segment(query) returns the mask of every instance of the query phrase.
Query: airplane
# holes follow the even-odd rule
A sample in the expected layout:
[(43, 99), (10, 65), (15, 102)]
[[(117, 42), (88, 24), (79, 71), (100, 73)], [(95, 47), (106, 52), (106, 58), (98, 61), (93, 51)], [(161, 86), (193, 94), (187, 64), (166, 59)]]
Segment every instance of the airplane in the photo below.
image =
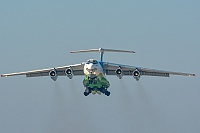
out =
[(69, 53), (76, 53), (95, 52), (99, 52), (100, 54), (100, 61), (98, 61), (94, 59), (89, 59), (88, 61), (77, 64), (45, 69), (35, 70), (23, 72), (11, 73), (5, 74), (1, 74), (1, 77), (15, 76), (18, 75), (26, 75), (26, 77), (50, 76), (52, 80), (56, 81), (59, 75), (60, 76), (66, 76), (70, 79), (72, 79), (74, 75), (75, 76), (84, 75), (85, 77), (83, 80), (83, 84), (85, 88), (84, 95), (87, 96), (91, 93), (94, 94), (104, 94), (109, 97), (110, 93), (108, 90), (110, 84), (106, 77), (106, 75), (116, 75), (120, 80), (124, 76), (133, 76), (133, 78), (137, 81), (139, 81), (140, 77), (143, 76), (155, 76), (168, 77), (171, 75), (191, 76), (195, 76), (195, 74), (176, 72), (167, 71), (152, 69), (140, 67), (112, 63), (103, 61), (103, 56), (105, 52), (117, 52), (132, 53), (136, 53), (133, 51), (122, 50), (106, 49), (100, 48), (98, 49), (80, 50), (76, 51), (72, 51)]

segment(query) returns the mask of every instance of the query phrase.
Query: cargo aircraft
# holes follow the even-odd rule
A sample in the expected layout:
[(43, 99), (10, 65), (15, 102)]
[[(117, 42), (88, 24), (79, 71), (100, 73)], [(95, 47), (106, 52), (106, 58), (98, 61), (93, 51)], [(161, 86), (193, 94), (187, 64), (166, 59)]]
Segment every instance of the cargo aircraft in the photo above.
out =
[(83, 81), (83, 84), (85, 88), (84, 95), (87, 96), (91, 93), (94, 94), (100, 94), (102, 93), (109, 97), (110, 93), (108, 90), (110, 84), (106, 77), (106, 75), (115, 75), (120, 79), (124, 76), (133, 76), (133, 78), (137, 81), (139, 81), (140, 77), (143, 76), (155, 76), (168, 77), (171, 75), (191, 76), (195, 76), (195, 74), (185, 73), (167, 71), (152, 69), (145, 68), (141, 67), (131, 66), (121, 64), (117, 64), (103, 61), (103, 56), (105, 52), (118, 52), (131, 53), (135, 53), (134, 51), (120, 50), (106, 49), (100, 48), (98, 49), (80, 50), (76, 51), (72, 51), (69, 53), (74, 53), (95, 52), (99, 52), (100, 54), (100, 61), (98, 61), (94, 59), (89, 59), (88, 61), (80, 63), (80, 64), (71, 65), (58, 67), (45, 69), (35, 70), (23, 72), (12, 73), (6, 74), (2, 74), (1, 77), (15, 76), (18, 75), (26, 75), (26, 77), (34, 77), (45, 76), (49, 76), (55, 81), (57, 80), (58, 76), (67, 76), (70, 80), (74, 76), (85, 75), (85, 77)]

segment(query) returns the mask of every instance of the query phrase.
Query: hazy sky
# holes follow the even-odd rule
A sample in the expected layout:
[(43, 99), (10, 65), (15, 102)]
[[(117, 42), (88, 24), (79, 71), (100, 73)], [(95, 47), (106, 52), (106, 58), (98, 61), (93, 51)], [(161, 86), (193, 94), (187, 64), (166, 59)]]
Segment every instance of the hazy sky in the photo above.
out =
[(135, 81), (132, 77), (124, 77), (120, 80), (115, 76), (109, 76), (107, 77), (111, 84), (109, 89), (111, 92), (110, 98), (104, 95), (90, 95), (86, 98), (83, 94), (84, 90), (82, 83), (84, 76), (75, 77), (71, 80), (66, 77), (61, 77), (55, 82), (48, 77), (34, 78), (27, 78), (23, 76), (4, 78), (0, 78), (0, 133), (7, 133), (95, 133), (130, 133), (134, 132), (139, 133), (200, 133), (200, 127), (200, 54), (200, 0), (152, 0), (150, 1), (140, 0), (59, 0), (55, 1), (51, 0), (22, 0), (18, 1), (12, 0), (0, 0), (0, 73), (16, 72), (53, 67), (72, 64), (83, 62), (90, 58), (99, 59), (99, 53), (77, 54), (69, 54), (71, 50), (98, 48), (98, 47), (130, 50), (134, 50), (137, 54), (109, 53), (105, 53), (105, 61), (164, 70), (196, 73), (197, 77), (189, 77), (173, 76), (169, 78), (151, 77), (142, 76), (139, 82)]

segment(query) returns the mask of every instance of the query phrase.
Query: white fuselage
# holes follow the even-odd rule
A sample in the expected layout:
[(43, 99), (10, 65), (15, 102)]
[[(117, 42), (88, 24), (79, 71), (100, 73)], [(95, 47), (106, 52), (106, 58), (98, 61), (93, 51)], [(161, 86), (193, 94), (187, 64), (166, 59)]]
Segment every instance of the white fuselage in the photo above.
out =
[(101, 74), (105, 77), (102, 66), (101, 65), (98, 61), (91, 59), (87, 61), (84, 66), (84, 74), (92, 78), (98, 76), (100, 74)]

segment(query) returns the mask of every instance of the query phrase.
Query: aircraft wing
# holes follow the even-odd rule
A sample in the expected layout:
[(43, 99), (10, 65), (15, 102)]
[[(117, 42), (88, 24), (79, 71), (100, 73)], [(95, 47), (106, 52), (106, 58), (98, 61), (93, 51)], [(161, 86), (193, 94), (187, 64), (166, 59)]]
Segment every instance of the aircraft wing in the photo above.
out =
[(170, 77), (168, 76), (173, 75), (190, 76), (195, 76), (195, 74), (185, 73), (180, 72), (176, 72), (166, 71), (153, 69), (138, 67), (125, 65), (117, 64), (106, 62), (103, 63), (105, 73), (107, 74), (105, 75), (116, 75), (116, 71), (119, 67), (123, 72), (123, 75), (128, 75), (133, 76), (133, 72), (136, 70), (138, 70), (141, 76), (143, 75), (150, 76), (155, 76)]
[(36, 70), (28, 71), (24, 72), (10, 73), (6, 74), (2, 74), (1, 77), (15, 76), (20, 75), (26, 75), (26, 77), (32, 77), (45, 76), (49, 76), (50, 71), (55, 70), (56, 70), (58, 76), (66, 76), (66, 72), (65, 74), (66, 69), (70, 69), (69, 68), (73, 70), (73, 72), (74, 76), (79, 75), (84, 75), (83, 69), (84, 67), (84, 63), (80, 63), (82, 64), (68, 65), (70, 66), (64, 66), (53, 68), (44, 69)]

